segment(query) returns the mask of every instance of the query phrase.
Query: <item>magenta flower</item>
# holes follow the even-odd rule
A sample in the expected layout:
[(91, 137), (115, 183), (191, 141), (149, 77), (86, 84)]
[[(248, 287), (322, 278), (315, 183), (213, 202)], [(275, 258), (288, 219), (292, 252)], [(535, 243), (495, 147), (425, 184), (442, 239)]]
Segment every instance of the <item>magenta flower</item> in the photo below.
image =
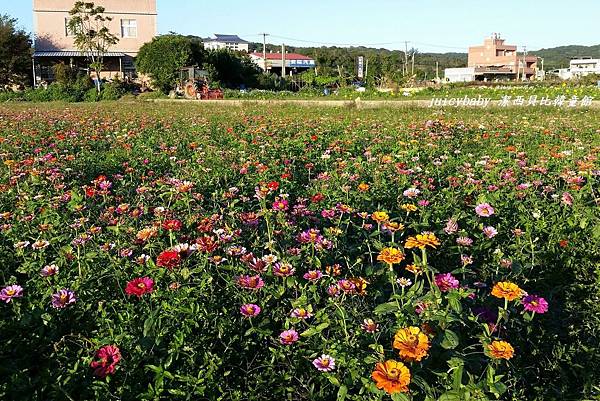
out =
[(276, 263), (273, 267), (273, 274), (276, 276), (283, 277), (287, 277), (292, 275), (295, 273), (295, 269), (291, 264), (281, 262), (283, 263)]
[(74, 292), (68, 289), (62, 289), (56, 293), (52, 295), (52, 299), (51, 304), (53, 308), (57, 309), (61, 309), (66, 307), (76, 302), (77, 299)]
[(247, 275), (243, 276), (239, 276), (237, 280), (237, 284), (241, 287), (246, 289), (257, 290), (258, 290), (264, 286), (264, 282), (261, 277), (257, 275), (255, 276), (250, 276)]
[(92, 361), (90, 365), (94, 370), (94, 375), (100, 378), (104, 378), (109, 375), (114, 373), (116, 366), (121, 359), (121, 355), (120, 351), (118, 347), (113, 345), (108, 345), (97, 350), (96, 355), (96, 360)]
[(17, 285), (10, 285), (0, 290), (0, 301), (4, 301), (7, 304), (11, 302), (13, 298), (18, 298), (23, 296), (23, 289), (21, 286)]
[(498, 233), (498, 231), (492, 226), (487, 226), (483, 228), (483, 232), (486, 237), (491, 239), (491, 238), (495, 237)]
[(459, 282), (450, 272), (445, 274), (439, 274), (435, 275), (435, 284), (442, 292), (446, 292), (459, 287)]
[(290, 345), (298, 341), (299, 337), (297, 331), (293, 329), (289, 329), (281, 333), (279, 337), (281, 344), (286, 345)]
[(335, 368), (335, 359), (329, 355), (323, 354), (322, 356), (317, 358), (313, 360), (313, 364), (319, 371), (324, 372), (329, 372), (334, 370)]
[(313, 271), (309, 271), (303, 275), (303, 278), (310, 281), (314, 282), (318, 280), (322, 277), (322, 272), (318, 270), (311, 270)]
[(261, 311), (261, 309), (258, 305), (254, 304), (245, 304), (240, 307), (240, 312), (243, 316), (248, 317), (254, 317), (258, 315)]
[(492, 206), (487, 203), (481, 203), (476, 206), (475, 211), (480, 217), (489, 217), (493, 215), (495, 211), (494, 210)]
[(327, 289), (327, 293), (332, 297), (337, 297), (341, 295), (341, 291), (338, 285), (337, 284), (335, 285), (330, 285)]
[(279, 198), (275, 200), (272, 206), (272, 209), (276, 211), (286, 211), (288, 208), (288, 201), (285, 199), (279, 199)]
[(543, 298), (536, 295), (528, 295), (523, 298), (522, 303), (526, 311), (529, 311), (542, 314), (548, 311), (548, 305), (547, 301)]

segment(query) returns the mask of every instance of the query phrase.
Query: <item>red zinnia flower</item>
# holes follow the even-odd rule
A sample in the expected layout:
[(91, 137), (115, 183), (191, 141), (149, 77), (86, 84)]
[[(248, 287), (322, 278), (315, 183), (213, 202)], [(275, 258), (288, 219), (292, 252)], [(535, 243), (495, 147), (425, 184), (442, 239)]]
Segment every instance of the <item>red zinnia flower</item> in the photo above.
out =
[(163, 229), (171, 231), (178, 231), (181, 229), (182, 225), (181, 221), (174, 219), (170, 220), (165, 220), (162, 225)]
[(90, 365), (94, 370), (94, 375), (100, 378), (105, 378), (106, 376), (115, 372), (115, 368), (118, 363), (121, 359), (121, 355), (120, 351), (118, 347), (113, 345), (108, 345), (99, 349), (96, 353), (96, 357), (100, 361), (92, 361)]
[(128, 282), (125, 288), (126, 295), (136, 295), (139, 297), (147, 293), (151, 293), (153, 290), (154, 281), (148, 277), (141, 278), (137, 278)]
[(172, 269), (179, 265), (181, 259), (180, 255), (177, 251), (171, 250), (165, 250), (158, 255), (157, 262), (157, 266), (164, 267), (168, 269)]
[(272, 191), (276, 191), (279, 187), (279, 183), (276, 181), (272, 181), (267, 184), (267, 187)]

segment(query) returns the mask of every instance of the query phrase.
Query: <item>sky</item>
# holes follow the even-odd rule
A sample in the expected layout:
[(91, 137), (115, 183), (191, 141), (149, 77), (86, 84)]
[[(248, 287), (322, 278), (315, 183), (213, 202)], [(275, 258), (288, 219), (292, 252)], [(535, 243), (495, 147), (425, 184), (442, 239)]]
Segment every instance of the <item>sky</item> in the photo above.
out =
[[(416, 48), (423, 52), (466, 52), (469, 45), (476, 45), (496, 31), (511, 44), (525, 47), (530, 50), (574, 44), (583, 45), (600, 45), (600, 0), (579, 0), (572, 2), (553, 0), (505, 0), (496, 2), (481, 0), (308, 0), (301, 1), (281, 0), (158, 0), (158, 33), (174, 32), (208, 37), (215, 33), (236, 34), (249, 41), (261, 42), (263, 37), (258, 34), (264, 32), (271, 34), (268, 43), (302, 46), (339, 45), (364, 45), (394, 49), (404, 49), (406, 40), (409, 48)], [(28, 31), (32, 31), (32, 0), (0, 0), (0, 14), (8, 14), (18, 19), (21, 26)]]

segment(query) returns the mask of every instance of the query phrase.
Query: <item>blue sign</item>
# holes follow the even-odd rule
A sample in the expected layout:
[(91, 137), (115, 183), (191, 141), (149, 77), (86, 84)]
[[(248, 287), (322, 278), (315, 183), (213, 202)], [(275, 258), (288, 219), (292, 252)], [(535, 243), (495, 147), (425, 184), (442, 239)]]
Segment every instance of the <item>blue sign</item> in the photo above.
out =
[(315, 66), (315, 61), (313, 60), (288, 60), (290, 62), (288, 63), (289, 67), (291, 67), (310, 68)]

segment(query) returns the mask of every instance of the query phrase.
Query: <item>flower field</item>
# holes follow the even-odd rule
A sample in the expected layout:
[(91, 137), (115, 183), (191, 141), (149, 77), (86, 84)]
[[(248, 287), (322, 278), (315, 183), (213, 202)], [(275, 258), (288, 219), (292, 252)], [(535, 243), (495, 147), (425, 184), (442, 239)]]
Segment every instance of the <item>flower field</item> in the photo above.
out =
[(101, 105), (14, 105), (0, 109), (0, 340), (0, 396), (17, 400), (534, 400), (585, 400), (600, 396), (600, 191), (600, 112), (591, 110), (437, 110), (413, 108), (391, 110), (230, 108), (191, 104), (108, 103)]

